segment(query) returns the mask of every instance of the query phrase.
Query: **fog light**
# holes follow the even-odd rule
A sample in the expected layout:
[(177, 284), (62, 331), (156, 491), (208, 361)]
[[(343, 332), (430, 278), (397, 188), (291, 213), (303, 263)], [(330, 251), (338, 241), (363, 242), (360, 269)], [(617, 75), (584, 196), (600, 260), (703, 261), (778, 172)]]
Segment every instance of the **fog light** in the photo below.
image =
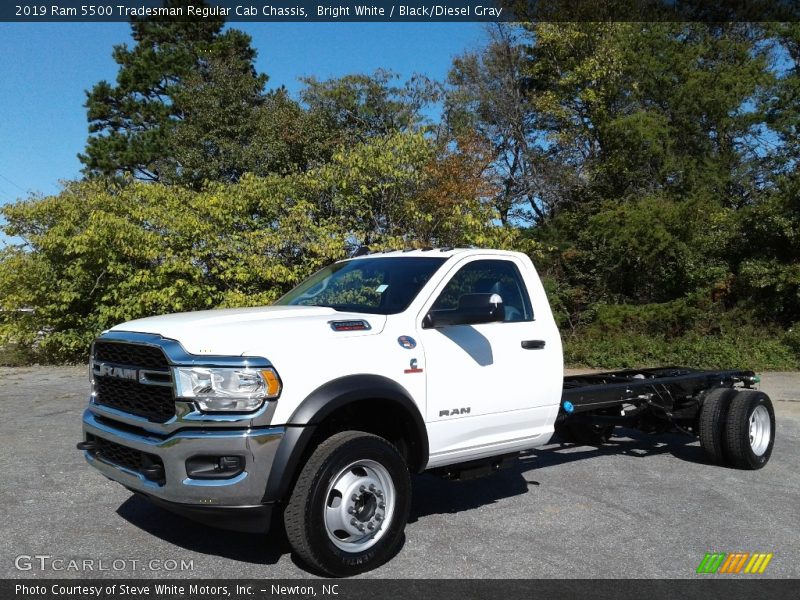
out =
[(188, 477), (195, 479), (227, 479), (235, 477), (244, 471), (245, 462), (244, 457), (238, 456), (194, 456), (186, 460), (186, 470)]

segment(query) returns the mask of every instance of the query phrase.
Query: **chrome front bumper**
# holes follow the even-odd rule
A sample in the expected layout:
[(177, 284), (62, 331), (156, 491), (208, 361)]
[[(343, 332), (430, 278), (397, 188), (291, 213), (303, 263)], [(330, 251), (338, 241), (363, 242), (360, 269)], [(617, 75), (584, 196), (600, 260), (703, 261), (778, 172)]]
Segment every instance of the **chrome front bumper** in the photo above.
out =
[[(211, 507), (252, 507), (262, 504), (271, 467), (278, 447), (285, 431), (283, 427), (231, 429), (184, 430), (162, 436), (139, 428), (132, 428), (123, 423), (117, 428), (111, 419), (100, 417), (90, 408), (83, 413), (84, 440), (87, 434), (113, 442), (124, 447), (158, 456), (163, 462), (165, 475), (163, 485), (151, 480), (140, 473), (108, 461), (90, 451), (84, 451), (86, 460), (107, 477), (133, 490), (164, 502)], [(186, 459), (198, 455), (239, 455), (245, 457), (245, 467), (242, 473), (230, 479), (192, 479), (186, 473)]]

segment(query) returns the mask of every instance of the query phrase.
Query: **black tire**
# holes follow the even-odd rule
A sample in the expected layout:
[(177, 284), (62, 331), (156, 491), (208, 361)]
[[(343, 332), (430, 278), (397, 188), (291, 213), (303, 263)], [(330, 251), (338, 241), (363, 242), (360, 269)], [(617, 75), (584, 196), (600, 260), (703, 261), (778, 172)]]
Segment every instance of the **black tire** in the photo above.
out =
[[(767, 464), (773, 449), (775, 438), (775, 419), (774, 410), (770, 399), (765, 393), (754, 390), (741, 390), (732, 399), (727, 416), (724, 437), (725, 449), (730, 465), (736, 468), (750, 470), (760, 469)], [(751, 418), (755, 423), (751, 424)]]
[(722, 387), (710, 390), (704, 397), (699, 419), (699, 434), (701, 446), (710, 462), (719, 465), (724, 465), (728, 463), (724, 441), (725, 425), (728, 411), (732, 398), (736, 396), (738, 390)]
[[(284, 514), (284, 523), (290, 545), (301, 560), (313, 568), (331, 576), (346, 577), (376, 568), (391, 558), (401, 545), (411, 503), (411, 482), (407, 465), (394, 446), (381, 437), (357, 431), (348, 431), (335, 434), (320, 444), (306, 462), (295, 485)], [(379, 465), (391, 479), (394, 490), (393, 510), (391, 516), (378, 523), (381, 536), (368, 548), (360, 551), (355, 543), (352, 551), (347, 551), (336, 545), (329, 535), (325, 519), (325, 513), (331, 497), (329, 488), (348, 467), (360, 461)], [(376, 511), (372, 495), (372, 515)], [(367, 490), (362, 496), (371, 496)], [(381, 518), (379, 512), (375, 518)], [(366, 521), (358, 523), (363, 526)]]
[(601, 425), (586, 423), (565, 422), (555, 425), (555, 432), (559, 437), (563, 441), (580, 445), (593, 446), (602, 446), (609, 440), (614, 430), (614, 426)]

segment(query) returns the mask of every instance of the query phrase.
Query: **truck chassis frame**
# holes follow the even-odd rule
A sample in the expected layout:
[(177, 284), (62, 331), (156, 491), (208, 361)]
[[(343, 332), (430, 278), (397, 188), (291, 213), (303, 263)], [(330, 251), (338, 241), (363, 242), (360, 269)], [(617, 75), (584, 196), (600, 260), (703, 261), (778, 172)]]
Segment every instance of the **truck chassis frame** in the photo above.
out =
[(683, 367), (665, 367), (663, 368), (635, 369), (569, 376), (565, 377), (561, 407), (556, 423), (592, 423), (598, 425), (615, 425), (632, 426), (650, 431), (667, 429), (670, 425), (685, 433), (697, 435), (697, 422), (706, 393), (716, 388), (735, 388), (750, 389), (760, 380), (752, 370), (700, 370)]

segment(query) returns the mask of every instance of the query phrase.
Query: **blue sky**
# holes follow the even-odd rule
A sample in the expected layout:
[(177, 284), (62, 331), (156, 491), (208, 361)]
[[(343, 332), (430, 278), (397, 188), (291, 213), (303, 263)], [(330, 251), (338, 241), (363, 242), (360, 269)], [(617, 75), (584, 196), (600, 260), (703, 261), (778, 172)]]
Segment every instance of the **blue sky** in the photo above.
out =
[[(101, 79), (114, 80), (118, 68), (111, 58), (112, 45), (131, 41), (129, 25), (121, 23), (1, 23), (0, 28), (0, 204), (34, 193), (52, 194), (59, 190), (58, 180), (78, 177), (81, 166), (76, 156), (84, 147), (87, 131), (83, 92)], [(483, 26), (476, 23), (387, 23), (369, 24), (349, 23), (285, 24), (263, 23), (234, 23), (234, 27), (247, 31), (253, 38), (253, 45), (258, 51), (257, 69), (270, 76), (269, 87), (284, 85), (295, 94), (299, 88), (298, 77), (314, 75), (321, 79), (357, 72), (371, 72), (380, 67), (391, 69), (406, 77), (416, 72), (438, 79), (444, 78), (453, 57), (468, 49), (478, 47), (486, 37)]]

